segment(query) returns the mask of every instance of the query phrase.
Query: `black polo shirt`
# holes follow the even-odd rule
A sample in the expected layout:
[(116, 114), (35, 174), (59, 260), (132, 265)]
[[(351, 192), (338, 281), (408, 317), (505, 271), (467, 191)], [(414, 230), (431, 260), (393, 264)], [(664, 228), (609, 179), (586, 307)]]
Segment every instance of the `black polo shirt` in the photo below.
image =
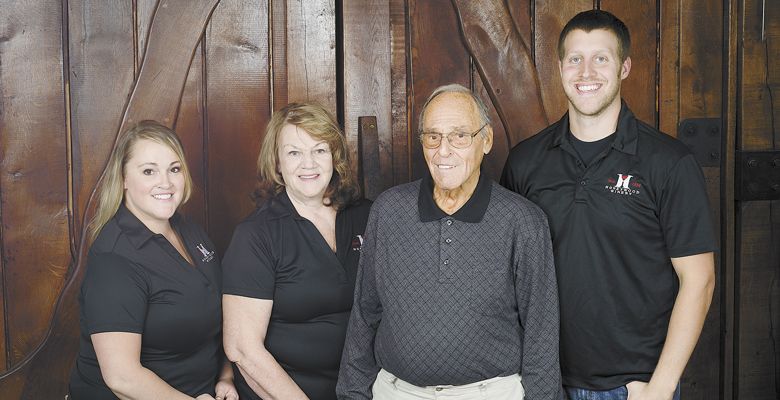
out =
[[(313, 223), (299, 215), (286, 193), (282, 192), (255, 211), (236, 228), (224, 261), (224, 294), (273, 300), (273, 307), (266, 335), (265, 347), (311, 400), (336, 399), (335, 387), (348, 320), (352, 306), (355, 280), (365, 227), (371, 203), (365, 200), (339, 211), (336, 218), (336, 240), (337, 252), (333, 252)], [(238, 369), (234, 368), (236, 375), (235, 380), (241, 399), (260, 399), (245, 382)]]
[(670, 316), (679, 284), (669, 258), (715, 251), (715, 245), (703, 175), (693, 156), (685, 146), (675, 139), (636, 119), (624, 103), (621, 109), (614, 141), (586, 167), (566, 137), (569, 130), (568, 113), (559, 121), (511, 149), (502, 178), (502, 184), (539, 204), (548, 215), (553, 240), (561, 303), (561, 360), (564, 385), (601, 390), (617, 387), (633, 380), (648, 381), (655, 368), (665, 340)]
[(90, 335), (103, 332), (126, 332), (142, 334), (141, 364), (177, 390), (193, 397), (205, 393), (213, 394), (222, 359), (221, 340), (221, 270), (214, 246), (202, 229), (176, 214), (170, 220), (195, 264), (191, 266), (162, 235), (153, 233), (125, 207), (121, 206), (117, 213), (104, 227), (89, 250), (87, 268), (79, 296), (80, 312), (80, 348), (70, 382), (70, 394), (72, 399), (117, 399), (103, 381)]

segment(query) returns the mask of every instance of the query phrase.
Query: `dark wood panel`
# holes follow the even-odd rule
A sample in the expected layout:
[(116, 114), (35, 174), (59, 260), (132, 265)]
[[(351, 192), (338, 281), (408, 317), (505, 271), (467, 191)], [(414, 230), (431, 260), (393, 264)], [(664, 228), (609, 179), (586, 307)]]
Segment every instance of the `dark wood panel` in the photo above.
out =
[(353, 163), (358, 160), (357, 151), (358, 118), (362, 116), (376, 116), (378, 140), (378, 175), (370, 177), (376, 181), (379, 190), (388, 188), (393, 182), (392, 159), (393, 143), (391, 105), (390, 32), (389, 0), (368, 0), (361, 2), (343, 2), (343, 79), (344, 129), (350, 148)]
[(280, 109), (288, 104), (287, 75), (287, 51), (286, 47), (287, 41), (287, 0), (271, 0), (269, 5), (272, 9), (268, 12), (271, 19), (269, 23), (270, 30), (271, 42), (269, 51), (272, 58), (271, 62), (273, 66), (271, 94), (273, 109), (275, 111)]
[[(723, 38), (723, 27), (722, 2), (710, 0), (682, 0), (679, 7), (679, 94), (677, 98), (680, 119), (697, 118), (720, 118), (722, 111), (722, 68), (702, 68), (707, 65), (720, 66), (723, 62), (722, 51), (712, 51), (713, 48), (722, 48)], [(714, 295), (698, 344), (689, 362), (682, 380), (682, 395), (687, 399), (698, 399), (705, 400), (717, 398), (719, 394), (720, 368), (716, 368), (721, 358), (721, 296)], [(703, 168), (706, 179), (711, 209), (716, 232), (720, 232), (720, 219), (721, 169), (717, 167)], [(722, 290), (722, 277), (716, 261), (716, 281), (715, 294)], [(676, 137), (676, 128), (665, 132)], [(708, 26), (708, 30), (702, 30), (700, 26)]]
[(407, 63), (408, 59), (407, 44), (407, 21), (406, 0), (389, 0), (390, 35), (391, 49), (391, 119), (393, 184), (405, 183), (410, 180), (410, 165), (409, 150), (411, 137), (409, 132), (414, 130), (409, 128), (409, 120), (407, 96), (408, 81), (407, 76)]
[(287, 41), (286, 45), (287, 59), (287, 94), (289, 102), (300, 101), (317, 101), (337, 116), (336, 79), (336, 28), (335, 0), (287, 0)]
[(657, 126), (656, 101), (657, 97), (656, 88), (656, 80), (658, 71), (657, 54), (657, 0), (650, 0), (627, 3), (622, 0), (600, 0), (600, 8), (613, 13), (627, 25), (631, 35), (631, 53), (632, 65), (629, 77), (623, 80), (621, 94), (637, 117), (650, 124)]
[(533, 51), (536, 67), (539, 74), (539, 79), (543, 101), (547, 115), (550, 121), (556, 121), (566, 112), (568, 103), (561, 84), (559, 64), (557, 49), (558, 38), (563, 27), (573, 16), (582, 11), (594, 8), (594, 0), (535, 0), (534, 17)]
[[(738, 326), (737, 335), (737, 380), (735, 384), (739, 398), (760, 400), (777, 399), (780, 395), (780, 349), (777, 345), (780, 339), (776, 323), (780, 317), (778, 307), (780, 303), (778, 237), (780, 233), (780, 201), (757, 201), (740, 204), (741, 229), (739, 263), (739, 289), (737, 299)], [(742, 12), (741, 96), (740, 113), (741, 130), (738, 141), (740, 148), (747, 150), (780, 150), (780, 104), (773, 97), (772, 89), (780, 86), (780, 69), (775, 61), (780, 51), (780, 4), (770, 1), (744, 0)]]
[(462, 42), (456, 32), (459, 32), (459, 23), (453, 7), (449, 0), (409, 0), (410, 38), (410, 79), (411, 87), (408, 93), (409, 117), (411, 172), (412, 179), (418, 179), (428, 174), (417, 133), (418, 119), (421, 108), (427, 98), (436, 87), (446, 84), (458, 83), (467, 87), (471, 86), (470, 58)]
[(533, 20), (531, 15), (532, 13), (532, 1), (520, 0), (507, 0), (506, 3), (515, 27), (522, 39), (525, 46), (531, 51), (531, 55), (533, 58), (533, 40), (532, 36), (533, 30), (532, 26)]
[[(680, 117), (680, 42), (681, 8), (680, 1), (666, 1), (661, 3), (659, 19), (659, 50), (660, 54), (658, 71), (659, 77), (658, 107), (659, 129), (670, 134), (676, 132)], [(696, 23), (692, 19), (688, 18), (684, 23)]]
[(270, 116), (271, 102), (268, 49), (268, 0), (222, 0), (215, 11), (206, 34), (206, 62), (207, 78), (206, 101), (208, 156), (206, 171), (209, 188), (207, 199), (209, 207), (208, 223), (210, 237), (215, 243), (220, 254), (224, 254), (236, 224), (246, 216), (255, 206), (250, 196), (255, 186), (256, 161), (265, 127)]
[(523, 139), (531, 136), (549, 124), (542, 101), (535, 66), (528, 49), (522, 40), (504, 2), (500, 0), (473, 2), (462, 0), (453, 0), (461, 26), (462, 37), (495, 108), (503, 123), (512, 146)]
[(72, 137), (73, 168), (74, 242), (79, 243), (82, 226), (86, 223), (83, 218), (88, 200), (107, 161), (134, 81), (135, 61), (133, 11), (131, 2), (94, 2), (82, 0), (71, 0), (68, 4), (70, 114)]
[(3, 66), (0, 70), (0, 154), (0, 203), (2, 231), (3, 282), (7, 364), (15, 366), (28, 356), (44, 339), (56, 300), (69, 266), (71, 255), (69, 228), (67, 137), (63, 75), (63, 13), (61, 0), (5, 3), (0, 18)]
[(209, 187), (206, 178), (206, 162), (208, 151), (208, 144), (205, 138), (205, 115), (204, 111), (205, 97), (205, 84), (203, 64), (203, 51), (204, 45), (201, 40), (198, 45), (190, 66), (176, 118), (175, 129), (181, 139), (194, 185), (191, 197), (182, 209), (188, 218), (207, 229), (208, 212), (207, 195)]

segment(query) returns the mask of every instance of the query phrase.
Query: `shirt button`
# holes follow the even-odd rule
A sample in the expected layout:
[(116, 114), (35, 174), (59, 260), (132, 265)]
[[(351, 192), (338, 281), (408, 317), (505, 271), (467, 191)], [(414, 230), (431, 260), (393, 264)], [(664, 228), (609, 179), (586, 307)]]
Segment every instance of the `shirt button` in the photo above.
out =
[(449, 263), (449, 260), (447, 259), (448, 260), (444, 260), (443, 264), (446, 265), (450, 264)]
[(450, 219), (449, 218), (446, 222), (446, 224), (449, 225), (447, 226), (452, 225), (453, 221)]
[(445, 243), (450, 244), (452, 241), (452, 239), (448, 238), (445, 240)]
[(587, 185), (588, 181), (588, 179), (584, 179), (580, 181), (580, 184), (584, 186)]
[(443, 388), (441, 387), (437, 387), (434, 389), (438, 392), (443, 390)]

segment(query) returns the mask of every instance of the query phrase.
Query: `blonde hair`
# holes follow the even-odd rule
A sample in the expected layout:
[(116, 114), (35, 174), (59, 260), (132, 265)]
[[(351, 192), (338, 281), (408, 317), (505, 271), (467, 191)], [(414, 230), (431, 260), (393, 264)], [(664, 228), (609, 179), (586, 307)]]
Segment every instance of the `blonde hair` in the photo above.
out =
[(149, 140), (161, 144), (173, 151), (180, 160), (182, 173), (185, 179), (181, 204), (185, 204), (191, 195), (193, 184), (180, 140), (174, 131), (155, 121), (147, 120), (140, 122), (120, 136), (110, 156), (104, 174), (98, 184), (97, 193), (97, 204), (95, 213), (88, 226), (88, 234), (89, 244), (94, 241), (104, 226), (116, 213), (124, 199), (124, 188), (125, 166), (132, 156), (133, 147), (139, 140)]
[(261, 149), (257, 161), (257, 174), (258, 184), (253, 196), (258, 207), (270, 197), (283, 191), (285, 186), (282, 176), (278, 169), (278, 149), (280, 132), (287, 123), (302, 129), (315, 139), (325, 141), (329, 146), (333, 159), (334, 173), (324, 194), (326, 204), (338, 210), (355, 201), (361, 196), (357, 180), (351, 166), (346, 140), (338, 125), (332, 115), (320, 105), (312, 103), (291, 103), (273, 114), (267, 126)]

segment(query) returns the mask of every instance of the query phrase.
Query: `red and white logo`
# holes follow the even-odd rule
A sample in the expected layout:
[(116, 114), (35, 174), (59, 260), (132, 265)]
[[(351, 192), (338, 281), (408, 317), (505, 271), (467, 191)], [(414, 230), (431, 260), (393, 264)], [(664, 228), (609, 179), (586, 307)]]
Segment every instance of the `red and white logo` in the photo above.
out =
[(633, 175), (617, 173), (617, 179), (611, 178), (607, 178), (608, 185), (605, 185), (604, 189), (616, 194), (631, 196), (640, 194), (641, 184), (637, 183), (636, 180), (632, 181)]

